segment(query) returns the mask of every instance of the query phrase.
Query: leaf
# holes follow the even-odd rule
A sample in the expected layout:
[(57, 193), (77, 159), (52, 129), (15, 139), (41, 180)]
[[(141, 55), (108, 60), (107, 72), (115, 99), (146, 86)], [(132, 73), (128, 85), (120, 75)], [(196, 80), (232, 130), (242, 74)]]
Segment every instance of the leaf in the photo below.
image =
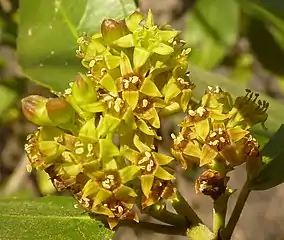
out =
[(188, 44), (193, 50), (190, 56), (191, 62), (198, 66), (210, 69), (217, 65), (223, 58), (230, 48), (235, 42), (239, 32), (240, 9), (238, 1), (234, 0), (225, 0), (227, 1), (219, 0), (212, 1), (204, 0), (198, 0), (188, 15), (188, 19), (184, 34), (184, 37)]
[(51, 197), (47, 197), (31, 199), (0, 199), (0, 239), (31, 239), (35, 240), (48, 239), (52, 240), (71, 239), (88, 239), (92, 240), (94, 239), (107, 240), (112, 238), (114, 232), (104, 227), (102, 223), (91, 218), (86, 214), (83, 215), (84, 211), (83, 209), (74, 207), (75, 201), (70, 197), (53, 196)]
[(250, 185), (251, 189), (256, 190), (265, 190), (276, 186), (284, 182), (284, 173), (283, 175), (284, 168), (284, 151), (283, 147), (284, 137), (284, 125), (283, 124), (271, 139), (264, 147), (261, 152), (264, 159), (264, 165), (260, 171), (250, 181)]
[(76, 58), (75, 51), (77, 48), (77, 39), (84, 31), (88, 34), (92, 34), (100, 31), (100, 24), (104, 18), (110, 18), (121, 19), (127, 16), (135, 10), (135, 4), (133, 0), (107, 0), (58, 0), (54, 1), (36, 0), (20, 0), (20, 15), (19, 34), (17, 42), (19, 61), (26, 75), (33, 80), (40, 84), (57, 91), (62, 91), (68, 87), (68, 83), (73, 80), (74, 76), (80, 71), (85, 72), (84, 68), (81, 66), (80, 59)]

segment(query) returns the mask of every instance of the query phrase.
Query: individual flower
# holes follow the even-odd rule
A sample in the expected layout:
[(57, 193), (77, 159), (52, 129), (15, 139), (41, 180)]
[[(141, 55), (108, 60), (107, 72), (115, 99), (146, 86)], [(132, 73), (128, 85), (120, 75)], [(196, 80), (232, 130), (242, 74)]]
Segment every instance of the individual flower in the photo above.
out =
[(124, 148), (122, 151), (125, 158), (129, 160), (132, 164), (139, 167), (141, 172), (140, 174), (141, 186), (142, 191), (147, 200), (155, 188), (153, 189), (154, 183), (157, 179), (166, 181), (175, 179), (173, 175), (169, 173), (170, 169), (166, 165), (170, 163), (173, 159), (173, 158), (163, 154), (152, 151), (146, 144), (142, 143), (136, 134), (134, 137), (134, 144), (138, 151), (135, 150), (126, 146)]
[(208, 169), (202, 173), (198, 178), (195, 183), (195, 189), (197, 193), (203, 193), (204, 195), (208, 195), (214, 200), (218, 199), (226, 190), (226, 186), (228, 179), (229, 178), (223, 176), (217, 171), (209, 169)]

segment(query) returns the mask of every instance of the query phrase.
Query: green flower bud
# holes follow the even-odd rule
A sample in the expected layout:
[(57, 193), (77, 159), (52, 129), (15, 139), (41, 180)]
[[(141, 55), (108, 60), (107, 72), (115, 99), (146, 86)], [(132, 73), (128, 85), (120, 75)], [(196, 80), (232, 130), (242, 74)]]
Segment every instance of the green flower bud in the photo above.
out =
[(23, 113), (27, 119), (35, 124), (45, 126), (55, 126), (56, 124), (49, 118), (48, 113), (46, 108), (46, 104), (48, 101), (48, 99), (38, 95), (32, 95), (22, 99), (22, 109)]
[(58, 125), (59, 125), (71, 122), (73, 121), (75, 113), (74, 110), (70, 104), (63, 98), (52, 98), (54, 99), (49, 99), (46, 104), (46, 107), (48, 115), (52, 122), (53, 122)]
[(79, 107), (80, 106), (86, 104), (96, 102), (97, 98), (97, 90), (95, 84), (87, 77), (81, 74), (79, 75), (78, 75), (72, 86), (72, 96)]
[(106, 44), (110, 44), (116, 40), (124, 36), (127, 32), (127, 28), (124, 21), (119, 21), (119, 22), (112, 19), (104, 19), (101, 25), (101, 32), (103, 37)]

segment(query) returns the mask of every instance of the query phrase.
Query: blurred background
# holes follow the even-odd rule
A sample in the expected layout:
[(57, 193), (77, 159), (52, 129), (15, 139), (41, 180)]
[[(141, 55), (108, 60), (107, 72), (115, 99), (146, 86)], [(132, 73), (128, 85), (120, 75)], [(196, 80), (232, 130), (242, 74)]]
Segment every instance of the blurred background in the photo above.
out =
[[(218, 85), (222, 88), (238, 86), (242, 88), (248, 87), (256, 91), (264, 93), (274, 99), (273, 104), (278, 107), (274, 110), (284, 117), (284, 86), (284, 0), (260, 0), (256, 1), (234, 0), (139, 0), (139, 8), (146, 13), (150, 7), (158, 24), (172, 24), (175, 28), (183, 31), (183, 37), (193, 50), (189, 59), (190, 65), (192, 65), (192, 79), (195, 83), (199, 78), (195, 76), (195, 68), (200, 69), (206, 73), (201, 79), (210, 85)], [(25, 96), (32, 94), (41, 94), (48, 97), (49, 90), (35, 84), (26, 78), (17, 60), (16, 46), (17, 34), (19, 0), (0, 0), (0, 196), (42, 196), (56, 193), (53, 187), (44, 173), (27, 172), (26, 167), (28, 162), (23, 150), (26, 136), (36, 127), (24, 119), (20, 107), (20, 100)], [(250, 196), (239, 223), (232, 239), (258, 239), (273, 240), (284, 238), (284, 185), (262, 192), (253, 192)], [(179, 173), (179, 186), (181, 191), (206, 223), (210, 225), (212, 204), (210, 199), (195, 194), (192, 180), (195, 172)], [(120, 229), (118, 234), (121, 239), (185, 239), (177, 236), (163, 236), (149, 232), (140, 233), (129, 229)], [(245, 173), (240, 167), (231, 177), (230, 186), (239, 188), (245, 180)], [(262, 145), (269, 139), (270, 133), (255, 132)], [(236, 197), (235, 195), (230, 202), (229, 213), (234, 205)], [(171, 131), (172, 126), (170, 122), (164, 127), (164, 131)], [(215, 78), (216, 74), (224, 75), (220, 84), (219, 77)]]

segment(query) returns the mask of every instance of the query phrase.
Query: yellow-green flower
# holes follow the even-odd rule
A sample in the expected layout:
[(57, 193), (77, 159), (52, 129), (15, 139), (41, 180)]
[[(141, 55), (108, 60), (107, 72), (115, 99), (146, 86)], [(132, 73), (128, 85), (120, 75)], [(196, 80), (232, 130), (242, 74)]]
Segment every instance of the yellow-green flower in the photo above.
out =
[[(250, 134), (250, 127), (257, 122), (262, 122), (266, 120), (267, 116), (264, 110), (259, 110), (255, 105), (256, 98), (252, 100), (247, 96), (237, 98), (234, 104), (230, 101), (232, 97), (217, 87), (214, 91), (211, 87), (208, 92), (202, 97), (201, 106), (194, 110), (189, 110), (187, 115), (181, 125), (181, 130), (178, 136), (173, 135), (173, 142), (172, 153), (181, 163), (184, 168), (187, 168), (188, 161), (197, 163), (201, 166), (213, 164), (214, 161), (223, 162), (229, 169), (248, 161), (252, 151), (257, 153), (258, 145), (253, 139)], [(247, 104), (241, 106), (240, 102)], [(261, 104), (266, 106), (268, 104)]]
[(135, 146), (139, 151), (126, 147), (122, 150), (123, 154), (134, 166), (139, 166), (141, 173), (140, 172), (141, 187), (142, 191), (146, 198), (149, 198), (155, 179), (166, 180), (171, 180), (175, 179), (173, 175), (168, 172), (166, 165), (171, 162), (173, 158), (163, 154), (152, 151), (148, 146), (142, 143), (139, 139), (137, 135), (134, 138), (134, 142)]

